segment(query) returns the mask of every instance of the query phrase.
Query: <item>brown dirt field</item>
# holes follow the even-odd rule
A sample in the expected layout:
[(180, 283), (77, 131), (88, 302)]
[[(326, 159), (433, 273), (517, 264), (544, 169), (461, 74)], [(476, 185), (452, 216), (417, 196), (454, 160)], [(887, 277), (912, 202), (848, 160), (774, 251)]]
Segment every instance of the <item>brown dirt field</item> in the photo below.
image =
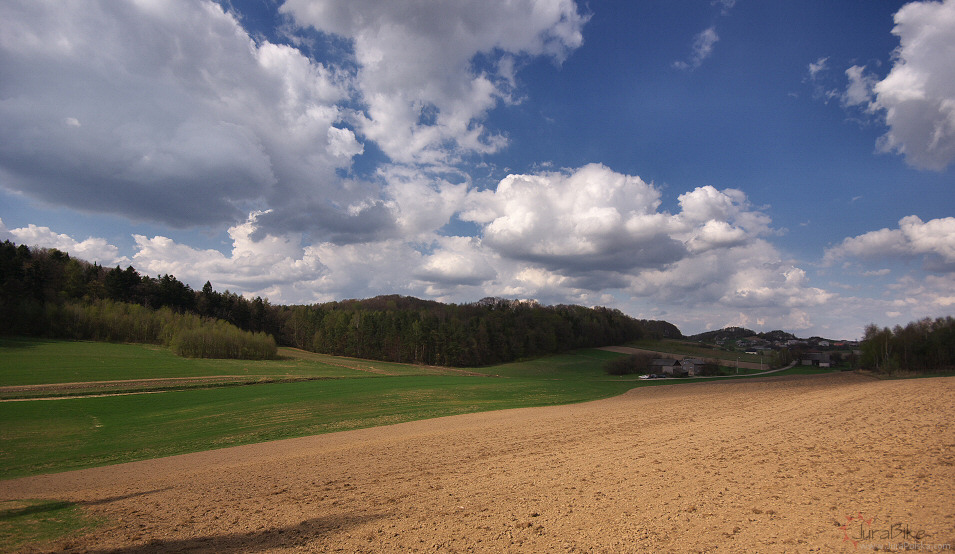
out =
[[(955, 545), (955, 378), (882, 381), (849, 373), (645, 387), (615, 398), (571, 406), (512, 410), (459, 416), (275, 442), (66, 473), (0, 482), (0, 499), (48, 498), (74, 501), (108, 522), (86, 535), (41, 546), (37, 549), (126, 553), (155, 552), (331, 552), (849, 552), (884, 544)], [(868, 538), (852, 545), (861, 530)]]

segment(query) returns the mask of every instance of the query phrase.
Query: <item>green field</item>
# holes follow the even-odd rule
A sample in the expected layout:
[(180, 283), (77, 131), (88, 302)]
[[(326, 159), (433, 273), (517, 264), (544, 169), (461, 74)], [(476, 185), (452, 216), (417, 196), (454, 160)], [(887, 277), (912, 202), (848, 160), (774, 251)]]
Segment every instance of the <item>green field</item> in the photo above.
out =
[[(237, 375), (277, 380), (249, 386), (223, 386), (215, 382), (173, 391), (168, 383), (136, 385), (139, 394), (88, 396), (0, 402), (0, 479), (90, 467), (285, 438), (489, 410), (573, 403), (614, 396), (634, 387), (671, 384), (675, 381), (639, 381), (635, 376), (612, 377), (605, 374), (601, 363), (621, 354), (589, 349), (549, 357), (464, 371), (334, 357), (283, 348), (281, 359), (272, 361), (197, 360), (176, 357), (166, 349), (149, 346), (103, 343), (0, 339), (0, 387), (99, 380), (173, 378)], [(7, 388), (0, 391), (0, 398), (12, 399), (22, 395)]]
[(268, 361), (194, 359), (176, 356), (167, 348), (156, 346), (119, 344), (78, 341), (48, 341), (33, 339), (0, 338), (0, 386), (6, 386), (93, 381), (170, 378), (206, 376), (338, 377), (356, 377), (366, 375), (363, 371), (349, 368), (346, 364), (334, 364), (334, 358), (317, 355), (290, 358), (290, 349), (280, 349), (281, 359)]
[[(488, 376), (474, 376), (455, 370), (334, 357), (283, 349), (283, 359), (270, 361), (197, 360), (175, 357), (167, 349), (138, 345), (16, 339), (0, 340), (0, 387), (103, 380), (173, 378), (236, 375), (281, 378), (285, 376), (322, 379), (243, 386), (195, 388), (113, 396), (87, 396), (59, 399), (0, 402), (0, 479), (102, 465), (292, 437), (478, 411), (579, 402), (616, 395), (634, 386), (633, 380), (605, 379), (599, 362), (617, 354), (594, 350), (520, 363), (482, 368)], [(5, 392), (7, 399), (23, 395)]]

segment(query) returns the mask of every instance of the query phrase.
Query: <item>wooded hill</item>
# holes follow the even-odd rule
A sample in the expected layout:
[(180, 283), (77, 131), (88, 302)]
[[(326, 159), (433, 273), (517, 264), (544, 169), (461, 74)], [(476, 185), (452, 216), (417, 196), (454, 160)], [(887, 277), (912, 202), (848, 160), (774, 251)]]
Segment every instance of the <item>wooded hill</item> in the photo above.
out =
[(195, 353), (230, 336), (231, 346), (204, 354), (182, 354), (229, 357), (245, 351), (243, 343), (262, 342), (262, 335), (273, 337), (278, 344), (336, 355), (432, 365), (475, 366), (498, 363), (580, 348), (620, 344), (642, 338), (682, 338), (680, 331), (667, 321), (636, 320), (615, 309), (564, 305), (542, 306), (535, 302), (490, 298), (468, 304), (448, 304), (395, 295), (302, 306), (273, 305), (259, 297), (250, 300), (232, 292), (216, 292), (208, 281), (198, 292), (169, 274), (155, 278), (139, 274), (133, 267), (109, 269), (80, 260), (54, 249), (33, 249), (7, 241), (0, 245), (0, 333), (61, 338), (202, 345)]
[(739, 327), (727, 327), (719, 330), (708, 331), (687, 337), (688, 340), (698, 342), (710, 342), (745, 339), (755, 337), (772, 342), (778, 341), (795, 340), (796, 338), (794, 334), (779, 330), (758, 333), (750, 329)]

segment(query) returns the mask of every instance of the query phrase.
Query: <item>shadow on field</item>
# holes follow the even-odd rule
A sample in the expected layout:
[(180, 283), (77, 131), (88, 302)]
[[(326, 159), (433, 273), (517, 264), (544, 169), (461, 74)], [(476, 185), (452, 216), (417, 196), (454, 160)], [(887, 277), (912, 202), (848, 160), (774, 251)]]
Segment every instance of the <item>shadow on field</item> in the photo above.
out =
[(173, 486), (169, 486), (164, 488), (138, 492), (119, 496), (105, 498), (100, 500), (82, 501), (76, 503), (85, 506), (91, 506), (100, 505), (122, 500), (148, 495), (173, 489)]
[(314, 545), (326, 535), (357, 525), (384, 517), (383, 515), (373, 515), (363, 516), (340, 514), (308, 519), (294, 526), (237, 533), (170, 540), (154, 539), (145, 544), (114, 549), (94, 550), (86, 551), (95, 554), (139, 554), (173, 552), (255, 552), (294, 547), (306, 548), (310, 545)]

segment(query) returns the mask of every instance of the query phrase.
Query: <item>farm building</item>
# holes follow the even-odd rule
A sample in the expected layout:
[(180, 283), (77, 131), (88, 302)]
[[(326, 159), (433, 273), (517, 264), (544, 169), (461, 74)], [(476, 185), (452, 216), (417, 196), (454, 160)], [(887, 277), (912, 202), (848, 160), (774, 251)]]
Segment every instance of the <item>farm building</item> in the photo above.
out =
[(808, 365), (826, 368), (831, 367), (830, 357), (829, 353), (815, 352), (810, 352), (805, 354), (801, 361), (801, 365), (809, 366)]
[(695, 358), (684, 358), (681, 362), (682, 371), (689, 376), (696, 376), (702, 374), (705, 362), (703, 359)]
[(652, 374), (662, 374), (674, 376), (685, 374), (680, 361), (673, 359), (653, 359), (650, 365), (649, 372)]

